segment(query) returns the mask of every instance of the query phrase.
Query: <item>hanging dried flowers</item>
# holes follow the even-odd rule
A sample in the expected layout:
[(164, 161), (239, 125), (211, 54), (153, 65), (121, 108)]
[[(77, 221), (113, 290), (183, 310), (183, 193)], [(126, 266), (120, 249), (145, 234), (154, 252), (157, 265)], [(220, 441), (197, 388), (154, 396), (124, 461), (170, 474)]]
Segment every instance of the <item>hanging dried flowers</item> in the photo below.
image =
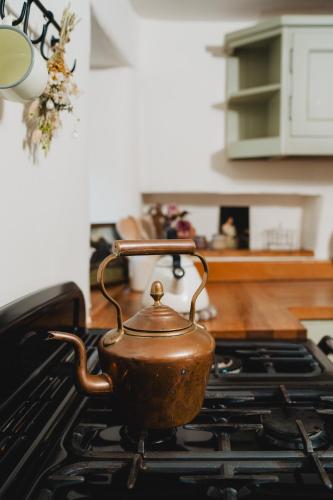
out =
[(65, 63), (65, 46), (70, 40), (70, 35), (77, 23), (76, 15), (67, 7), (64, 11), (61, 21), (61, 29), (59, 41), (52, 49), (53, 53), (48, 61), (49, 80), (44, 92), (40, 97), (25, 107), (24, 114), (24, 120), (27, 126), (26, 136), (24, 142), (24, 146), (27, 147), (34, 160), (40, 147), (47, 156), (55, 133), (61, 126), (60, 114), (62, 111), (73, 112), (73, 105), (70, 97), (79, 95), (78, 87), (73, 79), (73, 74)]

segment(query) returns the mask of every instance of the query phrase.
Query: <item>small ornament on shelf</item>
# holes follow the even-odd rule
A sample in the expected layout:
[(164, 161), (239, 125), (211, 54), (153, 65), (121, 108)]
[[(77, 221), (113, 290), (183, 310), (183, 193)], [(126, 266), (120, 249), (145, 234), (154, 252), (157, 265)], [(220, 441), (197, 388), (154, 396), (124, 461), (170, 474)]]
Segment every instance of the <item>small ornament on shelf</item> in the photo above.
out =
[(167, 226), (175, 229), (177, 233), (177, 237), (181, 239), (188, 238), (192, 239), (195, 237), (196, 233), (195, 229), (191, 223), (186, 218), (189, 214), (189, 212), (185, 210), (180, 210), (176, 204), (169, 204), (167, 207)]

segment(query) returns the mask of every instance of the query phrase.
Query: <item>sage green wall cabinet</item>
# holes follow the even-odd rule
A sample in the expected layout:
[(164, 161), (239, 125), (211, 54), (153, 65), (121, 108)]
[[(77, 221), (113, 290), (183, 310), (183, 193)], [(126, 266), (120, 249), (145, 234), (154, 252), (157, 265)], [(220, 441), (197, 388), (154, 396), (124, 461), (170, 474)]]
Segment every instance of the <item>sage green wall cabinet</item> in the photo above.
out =
[(259, 24), (253, 27), (232, 33), (226, 36), (227, 63), (226, 138), (228, 157), (232, 159), (298, 155), (333, 155), (333, 16), (283, 16)]

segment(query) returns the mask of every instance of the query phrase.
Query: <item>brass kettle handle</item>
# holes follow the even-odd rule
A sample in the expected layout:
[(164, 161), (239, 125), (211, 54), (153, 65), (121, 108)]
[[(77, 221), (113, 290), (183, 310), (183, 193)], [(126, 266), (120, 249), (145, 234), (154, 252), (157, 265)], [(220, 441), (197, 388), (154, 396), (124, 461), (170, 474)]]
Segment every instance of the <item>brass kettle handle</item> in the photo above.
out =
[(191, 301), (190, 315), (189, 319), (193, 324), (195, 316), (195, 306), (197, 298), (205, 286), (207, 281), (208, 273), (208, 267), (206, 261), (203, 256), (196, 252), (196, 246), (194, 241), (190, 239), (179, 239), (175, 240), (165, 239), (157, 240), (118, 240), (113, 243), (112, 249), (113, 253), (105, 258), (101, 263), (98, 269), (97, 280), (101, 291), (105, 298), (113, 304), (116, 310), (117, 318), (117, 330), (119, 334), (123, 334), (123, 323), (122, 312), (120, 306), (112, 296), (107, 292), (104, 281), (104, 274), (109, 263), (122, 256), (157, 255), (189, 254), (199, 258), (203, 266), (204, 271), (201, 283), (193, 295)]
[(177, 254), (194, 254), (196, 250), (196, 246), (194, 241), (190, 239), (157, 239), (155, 240), (118, 240), (113, 243), (113, 252), (116, 253), (120, 256), (148, 255)]

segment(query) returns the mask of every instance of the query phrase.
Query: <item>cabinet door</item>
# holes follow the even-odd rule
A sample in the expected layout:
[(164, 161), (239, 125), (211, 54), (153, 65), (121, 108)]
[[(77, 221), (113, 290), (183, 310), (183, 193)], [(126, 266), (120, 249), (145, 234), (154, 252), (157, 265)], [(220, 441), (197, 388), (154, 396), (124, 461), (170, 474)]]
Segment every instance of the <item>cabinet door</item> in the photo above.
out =
[(333, 29), (329, 28), (307, 29), (296, 30), (293, 36), (292, 65), (291, 72), (292, 84), (291, 107), (291, 135), (295, 137), (326, 137), (333, 136)]

